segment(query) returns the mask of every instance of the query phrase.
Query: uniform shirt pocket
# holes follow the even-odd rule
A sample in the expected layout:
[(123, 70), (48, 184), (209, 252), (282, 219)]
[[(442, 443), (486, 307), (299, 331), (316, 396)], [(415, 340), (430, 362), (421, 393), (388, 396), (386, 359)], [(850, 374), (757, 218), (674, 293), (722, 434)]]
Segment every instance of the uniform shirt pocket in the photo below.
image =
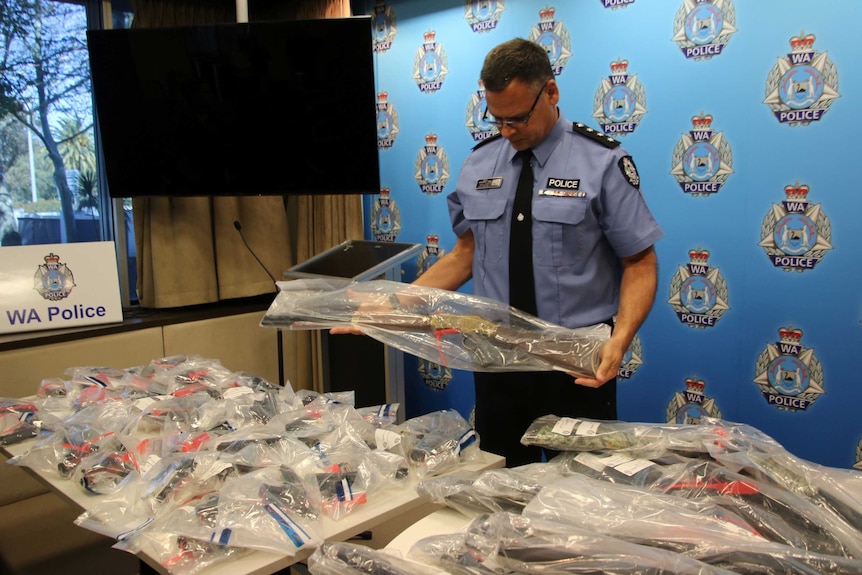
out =
[(493, 194), (482, 192), (465, 194), (462, 198), (464, 216), (469, 222), (474, 235), (475, 245), (474, 255), (486, 262), (497, 262), (503, 258), (503, 248), (508, 226), (503, 216), (506, 209), (506, 198), (498, 194)]
[(533, 203), (533, 243), (534, 261), (537, 265), (548, 266), (577, 265), (581, 251), (585, 222), (587, 218), (588, 206), (587, 200), (582, 198), (550, 197), (539, 197)]

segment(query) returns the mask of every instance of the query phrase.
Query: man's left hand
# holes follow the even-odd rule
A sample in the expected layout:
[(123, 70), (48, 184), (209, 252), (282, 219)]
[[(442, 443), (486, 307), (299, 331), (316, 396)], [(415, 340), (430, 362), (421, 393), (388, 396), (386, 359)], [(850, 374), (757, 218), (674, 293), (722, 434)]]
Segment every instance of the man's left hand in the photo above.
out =
[(595, 378), (575, 377), (576, 384), (594, 388), (600, 387), (617, 376), (625, 352), (628, 346), (623, 346), (621, 341), (612, 337), (601, 347), (600, 358), (600, 364), (596, 372)]

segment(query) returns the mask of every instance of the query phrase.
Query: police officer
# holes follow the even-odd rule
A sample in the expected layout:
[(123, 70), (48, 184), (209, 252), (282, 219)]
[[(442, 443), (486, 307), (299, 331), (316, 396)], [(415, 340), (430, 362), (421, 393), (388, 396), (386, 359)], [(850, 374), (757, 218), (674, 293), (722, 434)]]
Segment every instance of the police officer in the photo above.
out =
[[(663, 234), (644, 201), (635, 164), (619, 142), (584, 125), (567, 120), (557, 106), (561, 96), (546, 51), (535, 42), (516, 38), (491, 49), (481, 71), (489, 120), (499, 128), (500, 134), (477, 145), (462, 165), (455, 191), (448, 196), (450, 217), (457, 244), (413, 283), (455, 291), (472, 277), (474, 293), (514, 305), (545, 320), (571, 329), (606, 322), (614, 328), (603, 350), (595, 379), (577, 378), (562, 372), (475, 373), (475, 425), (483, 449), (506, 457), (508, 467), (542, 460), (541, 448), (520, 445), (520, 438), (535, 418), (546, 414), (616, 420), (616, 377), (622, 358), (653, 304), (657, 280), (657, 262), (653, 245)], [(526, 183), (527, 208), (513, 209), (519, 177), (526, 161), (532, 169), (532, 191)], [(509, 300), (514, 282), (526, 279), (534, 296), (533, 304)], [(528, 239), (509, 242), (514, 217), (519, 226), (526, 219)], [(528, 246), (524, 255), (516, 252), (522, 243)]]

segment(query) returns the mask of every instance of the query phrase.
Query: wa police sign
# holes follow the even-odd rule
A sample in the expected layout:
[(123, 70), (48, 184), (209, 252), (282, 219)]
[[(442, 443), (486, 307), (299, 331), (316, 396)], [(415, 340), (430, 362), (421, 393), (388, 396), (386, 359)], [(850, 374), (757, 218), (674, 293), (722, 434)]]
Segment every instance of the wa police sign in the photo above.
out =
[(106, 323), (121, 322), (123, 318), (119, 290), (117, 269), (113, 241), (88, 243), (3, 247), (0, 262), (0, 291), (3, 295), (0, 305), (0, 333), (21, 332), (64, 328)]

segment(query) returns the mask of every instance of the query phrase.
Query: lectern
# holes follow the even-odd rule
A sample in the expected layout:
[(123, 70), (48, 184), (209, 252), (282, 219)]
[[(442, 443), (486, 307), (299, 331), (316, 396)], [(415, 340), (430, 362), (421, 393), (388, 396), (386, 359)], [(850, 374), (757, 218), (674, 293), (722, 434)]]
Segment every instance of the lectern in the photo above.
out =
[[(355, 390), (357, 407), (397, 403), (404, 405), (404, 371), (403, 352), (366, 336), (348, 335), (333, 335), (326, 331), (318, 331), (320, 355), (316, 361), (324, 392)], [(417, 258), (422, 248), (422, 244), (358, 240), (348, 240), (291, 268), (283, 274), (288, 278), (324, 278), (328, 277), (347, 278), (357, 281), (381, 279), (392, 281), (402, 281), (402, 265), (412, 258)]]

